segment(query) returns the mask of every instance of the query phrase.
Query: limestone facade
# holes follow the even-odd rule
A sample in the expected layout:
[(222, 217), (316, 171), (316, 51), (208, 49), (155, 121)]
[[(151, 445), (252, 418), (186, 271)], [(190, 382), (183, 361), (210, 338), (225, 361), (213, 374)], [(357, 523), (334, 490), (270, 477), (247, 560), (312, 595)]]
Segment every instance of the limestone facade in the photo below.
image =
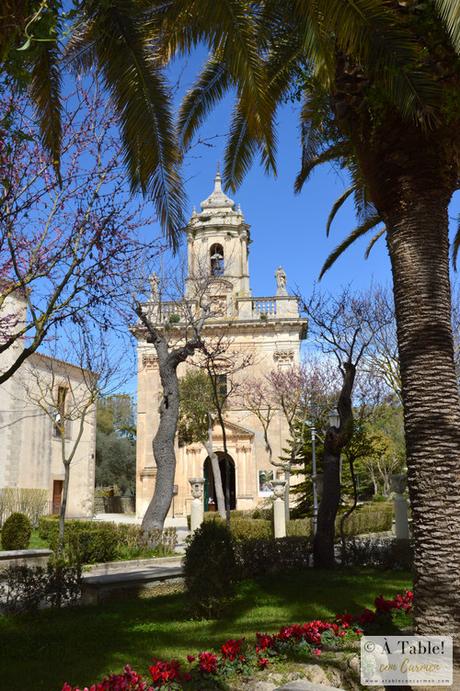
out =
[[(81, 369), (69, 363), (35, 352), (26, 360), (15, 374), (0, 386), (0, 488), (16, 488), (43, 489), (48, 492), (48, 511), (56, 513), (59, 509), (64, 475), (61, 453), (61, 439), (55, 426), (48, 416), (34, 401), (38, 386), (42, 385), (44, 389), (52, 385), (71, 392), (74, 397), (84, 396), (84, 383)], [(67, 511), (67, 517), (90, 517), (93, 513), (95, 473), (96, 431), (96, 411), (94, 406), (89, 411), (85, 419), (82, 436), (71, 464)], [(68, 450), (73, 446), (79, 430), (79, 421), (74, 420), (66, 422), (65, 443)], [(25, 302), (19, 295), (9, 299), (4, 309), (10, 314), (25, 314)], [(20, 340), (1, 357), (6, 366), (24, 344)]]
[[(300, 343), (306, 332), (306, 320), (300, 318), (297, 300), (287, 293), (285, 272), (279, 267), (276, 272), (276, 292), (272, 296), (252, 297), (248, 261), (250, 230), (239, 207), (223, 193), (219, 172), (215, 179), (213, 192), (201, 205), (201, 211), (193, 214), (187, 227), (187, 277), (185, 291), (186, 302), (193, 302), (197, 275), (208, 269), (210, 276), (207, 292), (212, 308), (211, 317), (206, 321), (203, 334), (205, 339), (227, 338), (229, 351), (246, 362), (246, 366), (232, 375), (233, 384), (257, 377), (275, 368), (289, 367), (299, 363)], [(269, 462), (261, 425), (254, 414), (245, 409), (238, 396), (229, 398), (225, 414), (227, 445), (232, 471), (231, 484), (232, 508), (251, 509), (272, 494), (266, 482), (278, 472)], [(155, 347), (143, 340), (141, 332), (137, 332), (138, 348), (137, 457), (136, 511), (139, 518), (143, 516), (153, 493), (156, 472), (152, 444), (159, 420), (158, 406), (161, 399), (161, 388)], [(192, 497), (189, 479), (206, 476), (205, 510), (213, 510), (212, 481), (205, 465), (207, 453), (201, 444), (180, 446), (176, 443), (177, 466), (175, 480), (176, 495), (169, 515), (181, 516), (190, 514)], [(286, 422), (281, 411), (277, 411), (269, 428), (274, 460), (282, 455), (289, 435)], [(158, 310), (158, 319), (165, 319), (179, 309), (177, 303), (158, 301), (157, 286), (154, 280), (151, 310)], [(223, 456), (222, 428), (215, 424), (213, 432), (214, 449)], [(179, 368), (179, 377), (192, 365), (187, 361)]]

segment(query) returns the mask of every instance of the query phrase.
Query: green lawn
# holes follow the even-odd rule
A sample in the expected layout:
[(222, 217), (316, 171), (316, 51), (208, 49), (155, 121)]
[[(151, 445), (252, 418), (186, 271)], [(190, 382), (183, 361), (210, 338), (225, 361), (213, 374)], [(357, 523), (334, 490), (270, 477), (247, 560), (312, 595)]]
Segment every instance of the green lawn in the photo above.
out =
[(30, 549), (34, 549), (49, 548), (48, 542), (39, 536), (38, 530), (33, 530), (30, 537), (29, 546)]
[(96, 607), (75, 608), (59, 611), (45, 611), (33, 616), (0, 619), (0, 687), (13, 691), (60, 691), (63, 682), (88, 684), (110, 671), (118, 671), (128, 662), (143, 673), (153, 656), (185, 658), (186, 654), (217, 646), (227, 638), (244, 636), (251, 638), (256, 631), (274, 631), (284, 624), (307, 621), (316, 618), (328, 618), (345, 611), (359, 611), (365, 607), (372, 607), (375, 596), (381, 593), (389, 597), (410, 587), (409, 574), (364, 570), (325, 572), (310, 570), (300, 573), (266, 578), (256, 582), (246, 582), (241, 585), (236, 603), (225, 617), (218, 621), (194, 621), (189, 618), (186, 594), (180, 594), (142, 599), (128, 599)]

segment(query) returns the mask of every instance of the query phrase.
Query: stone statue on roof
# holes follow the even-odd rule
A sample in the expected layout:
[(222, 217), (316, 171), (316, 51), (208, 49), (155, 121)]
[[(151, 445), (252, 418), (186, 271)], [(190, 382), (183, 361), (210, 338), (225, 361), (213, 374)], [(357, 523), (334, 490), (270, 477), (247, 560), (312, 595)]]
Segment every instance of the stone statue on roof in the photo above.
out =
[(282, 296), (284, 295), (288, 295), (287, 291), (286, 282), (287, 282), (286, 275), (284, 270), (281, 266), (276, 270), (275, 275), (277, 287), (276, 295)]

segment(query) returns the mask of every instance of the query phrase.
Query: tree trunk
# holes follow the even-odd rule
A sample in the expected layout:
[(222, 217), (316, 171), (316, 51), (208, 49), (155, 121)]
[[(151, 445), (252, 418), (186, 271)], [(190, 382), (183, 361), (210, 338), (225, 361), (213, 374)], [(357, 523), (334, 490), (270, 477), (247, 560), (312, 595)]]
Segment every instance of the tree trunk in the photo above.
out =
[(142, 526), (143, 530), (158, 529), (163, 529), (165, 519), (172, 501), (176, 462), (175, 448), (174, 444), (179, 412), (179, 389), (177, 373), (178, 362), (169, 354), (165, 354), (157, 347), (160, 375), (163, 392), (162, 401), (160, 407), (160, 417), (158, 429), (153, 441), (153, 452), (157, 470), (154, 493), (143, 519)]
[(335, 563), (334, 553), (335, 521), (340, 501), (340, 483), (339, 472), (340, 452), (339, 454), (326, 450), (327, 444), (327, 438), (331, 433), (330, 428), (326, 435), (323, 457), (322, 461), (323, 465), (323, 492), (319, 507), (317, 525), (317, 531), (314, 540), (314, 567), (333, 568)]
[(402, 386), (409, 489), (413, 520), (414, 560), (415, 630), (421, 634), (455, 633), (459, 644), (460, 623), (460, 413), (451, 324), (451, 297), (449, 277), (448, 206), (450, 191), (445, 185), (445, 172), (435, 166), (429, 156), (422, 162), (414, 152), (414, 168), (411, 175), (399, 180), (403, 192), (386, 215), (388, 234), (387, 240), (392, 265)]
[(210, 460), (212, 468), (215, 489), (217, 501), (217, 507), (219, 514), (224, 521), (226, 518), (225, 499), (222, 484), (222, 480), (218, 457), (213, 448), (212, 427), (211, 423), (208, 430), (208, 442), (204, 444)]
[(329, 427), (325, 436), (323, 449), (323, 490), (318, 513), (317, 531), (314, 539), (313, 554), (315, 567), (333, 568), (335, 564), (334, 550), (335, 528), (335, 521), (340, 501), (340, 456), (343, 448), (351, 438), (353, 431), (353, 421), (351, 397), (355, 375), (355, 366), (349, 362), (344, 364), (343, 382), (337, 406), (340, 417), (340, 428)]
[[(64, 470), (64, 478), (62, 494), (62, 498), (59, 515), (59, 535), (57, 553), (61, 557), (64, 549), (64, 541), (65, 523), (66, 509), (68, 496), (70, 473), (70, 462), (63, 460)], [(64, 437), (62, 442), (65, 446), (65, 432), (63, 432)]]
[[(351, 134), (371, 198), (384, 220), (387, 231), (387, 243), (392, 269), (402, 390), (409, 491), (412, 510), (412, 528), (414, 548), (414, 630), (420, 634), (453, 634), (456, 639), (456, 669), (460, 667), (460, 447), (460, 407), (455, 368), (451, 316), (451, 294), (449, 274), (449, 245), (448, 206), (458, 183), (459, 128), (455, 121), (443, 126), (436, 124), (424, 132), (412, 122), (401, 120), (395, 111), (387, 111), (379, 124), (357, 117), (349, 117), (345, 125)], [(337, 94), (346, 99), (345, 88), (337, 78)]]

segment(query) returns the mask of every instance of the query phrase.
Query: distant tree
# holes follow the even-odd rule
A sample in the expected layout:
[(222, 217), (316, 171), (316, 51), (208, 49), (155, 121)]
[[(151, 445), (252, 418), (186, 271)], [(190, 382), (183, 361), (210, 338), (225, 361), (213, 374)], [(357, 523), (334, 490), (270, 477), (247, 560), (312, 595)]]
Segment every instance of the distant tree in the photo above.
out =
[(135, 442), (129, 438), (117, 436), (114, 432), (107, 434), (98, 429), (96, 433), (96, 486), (102, 487), (115, 486), (119, 488), (123, 494), (127, 492), (134, 495), (135, 489), (136, 467), (136, 449)]
[(125, 436), (133, 440), (136, 435), (135, 412), (135, 407), (133, 399), (130, 394), (118, 393), (103, 397), (98, 400), (97, 413), (97, 421), (98, 429), (107, 434), (116, 433), (120, 436)]
[(204, 370), (190, 369), (180, 381), (179, 386), (179, 393), (180, 397), (179, 412), (178, 435), (180, 444), (202, 443), (210, 459), (212, 469), (217, 501), (217, 508), (221, 518), (226, 519), (225, 499), (222, 484), (222, 480), (218, 457), (213, 445), (213, 427), (215, 418), (217, 414), (212, 383), (208, 374)]

